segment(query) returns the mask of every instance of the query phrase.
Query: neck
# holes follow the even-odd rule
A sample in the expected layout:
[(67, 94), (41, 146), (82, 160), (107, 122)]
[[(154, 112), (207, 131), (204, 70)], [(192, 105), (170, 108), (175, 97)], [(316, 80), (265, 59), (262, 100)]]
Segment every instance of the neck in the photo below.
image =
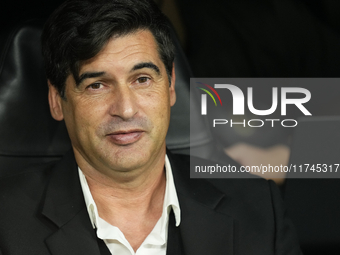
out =
[(146, 212), (152, 209), (155, 204), (159, 204), (160, 200), (163, 201), (166, 181), (164, 167), (163, 163), (163, 167), (155, 171), (150, 172), (150, 174), (141, 176), (141, 178), (137, 178), (129, 181), (119, 182), (109, 179), (96, 178), (96, 176), (90, 176), (85, 174), (91, 193), (96, 204), (100, 215), (103, 216), (111, 212), (117, 215), (117, 212), (126, 210), (131, 211)]
[(97, 206), (99, 215), (102, 218), (113, 225), (118, 226), (117, 221), (121, 222), (121, 218), (127, 215), (135, 215), (141, 218), (150, 216), (161, 215), (166, 182), (164, 167), (165, 163), (165, 148), (164, 151), (155, 157), (152, 164), (145, 166), (141, 169), (135, 169), (125, 172), (113, 171), (109, 173), (95, 169), (85, 164), (79, 164), (86, 178), (93, 198)]
[(114, 226), (118, 227), (122, 232), (134, 250), (135, 252), (152, 230), (162, 214), (166, 183), (166, 180), (163, 161), (162, 167), (150, 171), (148, 175), (141, 175), (142, 178), (134, 179), (130, 181), (121, 183), (111, 179), (94, 178), (85, 174), (91, 193), (97, 207), (99, 216), (107, 222)]

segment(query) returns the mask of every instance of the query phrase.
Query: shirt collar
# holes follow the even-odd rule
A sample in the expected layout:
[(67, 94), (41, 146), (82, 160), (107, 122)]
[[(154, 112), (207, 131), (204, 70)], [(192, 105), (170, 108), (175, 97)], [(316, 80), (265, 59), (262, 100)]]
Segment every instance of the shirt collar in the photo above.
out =
[[(171, 209), (173, 210), (175, 217), (177, 227), (180, 225), (181, 217), (180, 207), (174, 182), (171, 165), (166, 154), (165, 159), (166, 184), (163, 206), (163, 212), (160, 221), (162, 232), (167, 227), (169, 216)], [(88, 212), (93, 228), (98, 228), (99, 217), (97, 207), (94, 201), (87, 182), (85, 176), (80, 168), (78, 167), (79, 176), (82, 189), (86, 205)]]

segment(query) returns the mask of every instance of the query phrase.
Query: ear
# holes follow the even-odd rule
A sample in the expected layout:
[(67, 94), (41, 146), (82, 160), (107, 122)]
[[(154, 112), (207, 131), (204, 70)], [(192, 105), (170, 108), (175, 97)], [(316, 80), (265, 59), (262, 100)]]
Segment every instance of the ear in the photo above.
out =
[(169, 88), (170, 94), (170, 106), (173, 106), (175, 104), (176, 100), (175, 83), (176, 78), (175, 71), (175, 64), (173, 63), (171, 79), (171, 84)]
[(61, 101), (62, 100), (58, 91), (51, 83), (48, 79), (48, 85), (49, 89), (48, 98), (49, 102), (50, 110), (52, 116), (55, 120), (60, 121), (64, 118), (62, 110)]

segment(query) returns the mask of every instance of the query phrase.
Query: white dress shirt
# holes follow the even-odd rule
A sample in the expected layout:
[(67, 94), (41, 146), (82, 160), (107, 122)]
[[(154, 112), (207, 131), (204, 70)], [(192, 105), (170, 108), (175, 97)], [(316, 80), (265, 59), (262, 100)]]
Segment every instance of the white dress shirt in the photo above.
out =
[(111, 253), (111, 254), (128, 255), (166, 255), (167, 240), (169, 216), (172, 207), (174, 213), (177, 227), (180, 225), (180, 208), (172, 174), (172, 170), (167, 155), (165, 157), (166, 185), (163, 206), (163, 211), (161, 216), (157, 223), (136, 252), (133, 249), (119, 228), (112, 225), (99, 217), (97, 207), (94, 201), (85, 177), (80, 168), (78, 168), (81, 185), (86, 205), (93, 228), (97, 228), (97, 236), (104, 241)]

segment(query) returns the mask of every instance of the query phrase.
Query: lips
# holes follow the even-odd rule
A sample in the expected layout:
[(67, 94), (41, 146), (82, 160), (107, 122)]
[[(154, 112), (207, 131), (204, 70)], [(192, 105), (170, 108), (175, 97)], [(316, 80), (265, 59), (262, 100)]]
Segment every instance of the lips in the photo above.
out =
[(119, 131), (108, 134), (107, 137), (114, 143), (118, 145), (128, 145), (137, 142), (142, 136), (144, 132), (145, 131), (137, 130), (133, 130), (129, 131)]

